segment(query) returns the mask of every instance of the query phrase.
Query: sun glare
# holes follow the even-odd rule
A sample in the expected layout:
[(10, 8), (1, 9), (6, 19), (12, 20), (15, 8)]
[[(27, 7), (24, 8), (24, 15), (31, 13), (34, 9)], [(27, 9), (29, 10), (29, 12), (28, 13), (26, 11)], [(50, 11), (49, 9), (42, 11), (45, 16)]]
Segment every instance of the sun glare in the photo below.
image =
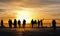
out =
[(23, 21), (24, 18), (27, 22), (28, 23), (29, 23), (31, 19), (30, 16), (31, 14), (29, 10), (23, 9), (25, 10), (21, 10), (17, 11), (17, 20), (19, 20)]

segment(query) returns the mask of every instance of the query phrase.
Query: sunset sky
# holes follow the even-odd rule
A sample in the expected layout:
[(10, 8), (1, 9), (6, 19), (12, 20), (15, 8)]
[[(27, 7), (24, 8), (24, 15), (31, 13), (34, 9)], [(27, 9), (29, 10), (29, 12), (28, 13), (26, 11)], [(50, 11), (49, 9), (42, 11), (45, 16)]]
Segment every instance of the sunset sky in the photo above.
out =
[(60, 0), (0, 0), (0, 19), (4, 19), (5, 21), (9, 19), (9, 18), (14, 19), (15, 17), (18, 21), (19, 18), (22, 22), (22, 19), (26, 19), (29, 23), (31, 19), (36, 19), (45, 18), (49, 19), (56, 18), (60, 18)]

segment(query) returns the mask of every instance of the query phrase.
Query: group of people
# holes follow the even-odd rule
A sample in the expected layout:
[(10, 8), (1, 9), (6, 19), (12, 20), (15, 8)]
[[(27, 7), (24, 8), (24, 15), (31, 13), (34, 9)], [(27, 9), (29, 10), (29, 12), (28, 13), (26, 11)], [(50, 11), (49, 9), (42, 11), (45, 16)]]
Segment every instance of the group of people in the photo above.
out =
[(32, 26), (33, 29), (34, 24), (38, 24), (38, 29), (40, 26), (43, 27), (43, 20), (45, 19), (38, 20), (38, 23), (35, 19), (35, 22), (32, 18), (31, 22)]
[[(11, 19), (9, 19), (8, 24), (9, 24), (9, 28), (12, 28), (12, 25), (14, 25), (14, 28), (17, 28), (17, 23), (20, 29), (21, 26), (21, 21), (19, 19), (18, 22), (15, 18), (13, 23)], [(43, 27), (43, 20), (45, 19), (38, 20), (38, 23), (35, 19), (35, 22), (32, 18), (31, 23), (33, 29), (34, 24), (38, 24), (38, 28), (41, 27)], [(56, 28), (56, 20), (54, 18), (52, 21), (52, 26), (55, 30)], [(23, 18), (23, 23), (22, 24), (23, 28), (24, 28), (26, 24), (26, 20), (24, 19)], [(3, 20), (1, 20), (1, 27), (5, 26), (3, 24)]]
[[(14, 28), (17, 28), (17, 23), (20, 29), (21, 26), (21, 21), (19, 19), (18, 22), (15, 18), (14, 21), (14, 22), (13, 24), (11, 19), (9, 19), (8, 23), (10, 28), (12, 28), (12, 23), (14, 26)], [(24, 18), (23, 22), (22, 26), (23, 24), (23, 28), (24, 28), (26, 24), (26, 20)]]
[[(8, 22), (9, 28), (12, 28), (12, 25), (14, 25), (14, 29), (15, 27), (16, 29), (18, 24), (19, 28), (21, 27), (21, 21), (19, 19), (18, 22), (15, 18), (13, 23), (11, 19), (10, 18)], [(24, 18), (23, 20), (23, 25), (22, 23), (23, 28), (24, 28), (26, 24), (26, 20)], [(2, 28), (3, 26), (4, 28), (3, 21), (3, 20), (2, 19), (0, 24)]]
[[(32, 18), (31, 25), (32, 23), (32, 28), (34, 24), (38, 24), (38, 28), (41, 27), (43, 27), (43, 20), (45, 19), (38, 20), (38, 23), (35, 19), (35, 22)], [(56, 20), (54, 18), (52, 21), (52, 27), (55, 31), (56, 27)]]
[[(32, 25), (32, 29), (34, 24), (38, 24), (38, 28), (41, 27), (43, 27), (43, 20), (45, 19), (38, 20), (38, 23), (35, 19), (35, 22), (32, 18), (31, 23)], [(56, 20), (54, 18), (52, 21), (52, 27), (55, 31), (56, 27)]]

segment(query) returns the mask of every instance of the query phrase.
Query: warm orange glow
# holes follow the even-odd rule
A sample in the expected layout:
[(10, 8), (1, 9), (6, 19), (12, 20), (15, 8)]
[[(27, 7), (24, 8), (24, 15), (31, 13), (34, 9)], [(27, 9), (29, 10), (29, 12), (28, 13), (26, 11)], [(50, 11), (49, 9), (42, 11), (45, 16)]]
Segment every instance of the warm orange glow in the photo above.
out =
[(22, 9), (24, 10), (18, 10), (17, 13), (17, 20), (19, 20), (23, 21), (24, 18), (27, 22), (28, 23), (29, 23), (31, 19), (30, 15), (31, 17), (31, 13), (29, 12), (32, 12), (27, 9)]
[(17, 12), (17, 17), (16, 15), (18, 21), (19, 20), (23, 21), (24, 18), (27, 22), (28, 23), (30, 23), (33, 18), (34, 20), (37, 19), (39, 19), (43, 17), (41, 14), (43, 14), (38, 11), (40, 13), (37, 13), (37, 10), (36, 10), (32, 8), (24, 8), (20, 10), (15, 11)]

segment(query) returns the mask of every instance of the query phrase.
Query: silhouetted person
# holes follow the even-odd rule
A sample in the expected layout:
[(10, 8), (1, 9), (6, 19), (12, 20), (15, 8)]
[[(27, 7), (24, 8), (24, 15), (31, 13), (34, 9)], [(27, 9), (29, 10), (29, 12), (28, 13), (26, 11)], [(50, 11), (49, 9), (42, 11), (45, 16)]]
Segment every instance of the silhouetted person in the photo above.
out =
[(40, 25), (40, 21), (38, 19), (38, 29)]
[(12, 21), (13, 20), (9, 19), (8, 24), (9, 24), (9, 28), (12, 28)]
[(23, 21), (23, 28), (25, 28), (26, 22), (25, 18)]
[(55, 31), (56, 28), (56, 22), (53, 18), (52, 22), (52, 26)]
[(34, 20), (33, 22), (33, 18), (31, 21), (32, 27), (33, 29)]
[(3, 20), (1, 20), (1, 27), (3, 27)]
[(14, 19), (14, 28), (17, 28), (17, 21), (18, 20)]
[(37, 21), (35, 19), (34, 23), (37, 24)]
[(40, 20), (41, 27), (43, 27), (43, 19)]
[(18, 20), (18, 25), (20, 29), (21, 26), (21, 22), (22, 21)]

